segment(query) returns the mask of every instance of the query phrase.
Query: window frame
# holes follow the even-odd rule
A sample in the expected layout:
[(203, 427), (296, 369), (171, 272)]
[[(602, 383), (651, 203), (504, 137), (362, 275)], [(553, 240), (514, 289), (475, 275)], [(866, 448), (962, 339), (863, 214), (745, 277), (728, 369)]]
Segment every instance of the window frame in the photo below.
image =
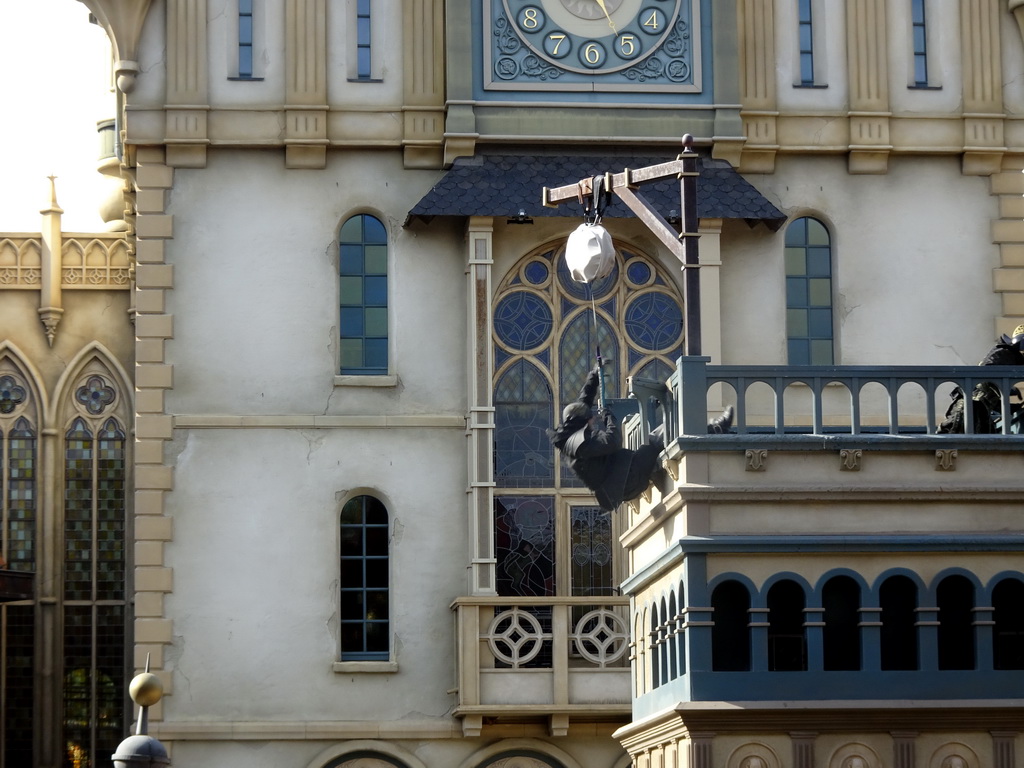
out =
[[(832, 234), (827, 224), (818, 216), (808, 214), (792, 219), (786, 227), (783, 244), (786, 320), (786, 361), (788, 365), (832, 365), (837, 364), (835, 322), (835, 259)], [(815, 225), (823, 231), (825, 238), (824, 244), (817, 242), (810, 229)], [(816, 326), (820, 326), (827, 310), (828, 334), (816, 332)], [(803, 329), (796, 321), (797, 313), (803, 313)], [(827, 290), (819, 283), (828, 280)], [(822, 302), (827, 293), (827, 304)], [(823, 356), (823, 350), (827, 350), (827, 356)]]
[[(394, 386), (398, 381), (392, 377), (392, 356), (391, 267), (392, 251), (389, 234), (382, 218), (371, 212), (360, 212), (347, 216), (338, 231), (338, 336), (339, 342), (335, 384), (355, 383), (370, 386)], [(383, 343), (383, 365), (367, 365), (367, 340)], [(367, 248), (383, 248), (383, 271), (367, 271)], [(346, 341), (359, 341), (361, 365), (346, 364)], [(372, 285), (377, 286), (379, 278), (383, 278), (383, 301), (367, 301), (367, 288)], [(379, 313), (382, 309), (385, 315), (383, 333), (367, 333), (367, 326), (372, 324), (379, 329), (379, 318), (370, 324), (371, 312)], [(367, 221), (376, 222), (383, 239), (367, 239)], [(358, 220), (359, 240), (347, 239), (346, 230), (352, 222)], [(346, 314), (358, 327), (358, 332), (346, 332)], [(355, 289), (355, 280), (359, 281), (359, 301), (347, 300)], [(380, 264), (380, 253), (373, 256), (374, 264)], [(351, 259), (359, 258), (360, 265), (354, 264)], [(359, 249), (358, 258), (353, 249)]]
[[(392, 609), (394, 604), (391, 541), (391, 525), (392, 515), (387, 504), (379, 495), (369, 491), (365, 491), (352, 494), (346, 499), (338, 513), (338, 549), (339, 581), (338, 612), (339, 629), (337, 658), (333, 664), (334, 672), (398, 672), (398, 665), (394, 658)], [(359, 650), (345, 650), (343, 625), (360, 623), (365, 644), (367, 624), (372, 623), (384, 626), (387, 639), (387, 651), (367, 651), (365, 645)], [(367, 595), (371, 592), (384, 593), (386, 600), (387, 616), (385, 620), (367, 619), (368, 605)], [(383, 561), (387, 583), (382, 587), (369, 585), (367, 579), (367, 564), (370, 560)], [(345, 560), (361, 560), (362, 582), (360, 586), (346, 586), (345, 579)], [(345, 555), (346, 526), (360, 529), (361, 555)], [(367, 554), (368, 530), (383, 531), (385, 554)], [(356, 592), (360, 593), (361, 616), (358, 620), (346, 618), (345, 596)], [(360, 523), (345, 522), (346, 511), (357, 501), (360, 507)], [(369, 504), (377, 505), (377, 512), (383, 512), (384, 522), (367, 522)]]

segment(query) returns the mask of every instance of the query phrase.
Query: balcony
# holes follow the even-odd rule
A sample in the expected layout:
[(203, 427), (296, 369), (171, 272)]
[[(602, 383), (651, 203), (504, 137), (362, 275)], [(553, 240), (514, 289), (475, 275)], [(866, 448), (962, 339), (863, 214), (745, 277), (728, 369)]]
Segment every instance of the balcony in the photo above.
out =
[(545, 721), (552, 736), (565, 735), (574, 716), (584, 716), (588, 722), (603, 721), (620, 724), (629, 720), (631, 709), (631, 688), (628, 601), (627, 597), (462, 597), (451, 605), (456, 617), (458, 673), (458, 704), (454, 714), (462, 719), (464, 735), (479, 736), (484, 721), (508, 723)]
[[(631, 396), (636, 400), (642, 418), (631, 420), (626, 429), (627, 444), (640, 444), (651, 425), (665, 423), (666, 445), (678, 440), (685, 447), (733, 450), (737, 442), (755, 438), (761, 446), (803, 450), (834, 447), (848, 443), (892, 448), (901, 445), (919, 449), (927, 445), (948, 445), (951, 440), (965, 447), (1006, 449), (1010, 445), (1003, 438), (1019, 441), (1024, 435), (1014, 434), (1011, 417), (1020, 397), (1015, 387), (1024, 380), (1024, 367), (1008, 366), (762, 366), (708, 365), (709, 357), (679, 357), (676, 370), (667, 383), (635, 378), (630, 380)], [(981, 382), (993, 382), (1001, 394), (1001, 411), (997, 434), (973, 434), (971, 419), (967, 419), (966, 434), (940, 435), (936, 431), (950, 400), (950, 393), (956, 386), (969, 393)], [(717, 403), (732, 403), (736, 409), (733, 429), (729, 435), (706, 435), (707, 415), (719, 409)], [(1024, 441), (1012, 449), (1024, 449)]]

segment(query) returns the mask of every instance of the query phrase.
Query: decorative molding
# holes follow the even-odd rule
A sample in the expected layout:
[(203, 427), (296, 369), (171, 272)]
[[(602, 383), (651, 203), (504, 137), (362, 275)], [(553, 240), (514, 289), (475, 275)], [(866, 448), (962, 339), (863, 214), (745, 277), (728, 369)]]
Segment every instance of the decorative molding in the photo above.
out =
[(842, 449), (839, 453), (841, 464), (840, 469), (843, 471), (860, 471), (863, 453), (861, 449)]
[(768, 449), (748, 449), (745, 451), (746, 463), (745, 471), (765, 471), (768, 455)]
[(935, 452), (935, 467), (936, 471), (956, 471), (956, 462), (958, 455), (957, 449), (940, 449)]
[(1006, 151), (1003, 127), (1005, 106), (1003, 102), (1003, 73), (1001, 55), (1000, 18), (1005, 9), (1000, 0), (974, 0), (960, 4), (960, 17), (962, 64), (962, 83), (964, 122), (964, 145), (963, 172), (967, 175), (990, 175), (1000, 170), (1002, 157)]
[(443, 158), (445, 85), (444, 80), (444, 48), (439, 43), (444, 40), (444, 2), (440, 0), (410, 0), (403, 4), (403, 48), (406, 54), (403, 58), (403, 140), (405, 168), (440, 168)]
[(887, 43), (884, 0), (849, 0), (846, 4), (847, 18), (847, 58), (850, 88), (849, 107), (849, 173), (886, 173), (889, 154), (892, 148), (890, 142)]
[(287, 0), (285, 11), (285, 68), (286, 72), (285, 123), (286, 168), (322, 169), (326, 167), (327, 127), (327, 108), (326, 0)]

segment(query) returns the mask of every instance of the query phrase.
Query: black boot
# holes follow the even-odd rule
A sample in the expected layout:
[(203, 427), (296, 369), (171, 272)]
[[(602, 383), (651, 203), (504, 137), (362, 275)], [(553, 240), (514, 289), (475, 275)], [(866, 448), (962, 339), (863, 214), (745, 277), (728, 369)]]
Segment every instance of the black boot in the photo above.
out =
[(721, 434), (728, 433), (732, 424), (734, 415), (734, 408), (730, 405), (725, 408), (722, 415), (711, 421), (708, 425), (707, 430), (709, 434)]

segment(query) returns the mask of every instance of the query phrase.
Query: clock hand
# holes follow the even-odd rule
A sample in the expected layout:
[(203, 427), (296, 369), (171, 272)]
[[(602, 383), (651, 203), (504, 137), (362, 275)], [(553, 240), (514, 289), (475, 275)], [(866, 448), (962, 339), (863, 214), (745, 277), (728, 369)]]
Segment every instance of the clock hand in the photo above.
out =
[(618, 36), (617, 28), (612, 20), (607, 7), (605, 0), (596, 0), (598, 4), (601, 8), (605, 15), (608, 20), (609, 27), (612, 29), (616, 36)]

